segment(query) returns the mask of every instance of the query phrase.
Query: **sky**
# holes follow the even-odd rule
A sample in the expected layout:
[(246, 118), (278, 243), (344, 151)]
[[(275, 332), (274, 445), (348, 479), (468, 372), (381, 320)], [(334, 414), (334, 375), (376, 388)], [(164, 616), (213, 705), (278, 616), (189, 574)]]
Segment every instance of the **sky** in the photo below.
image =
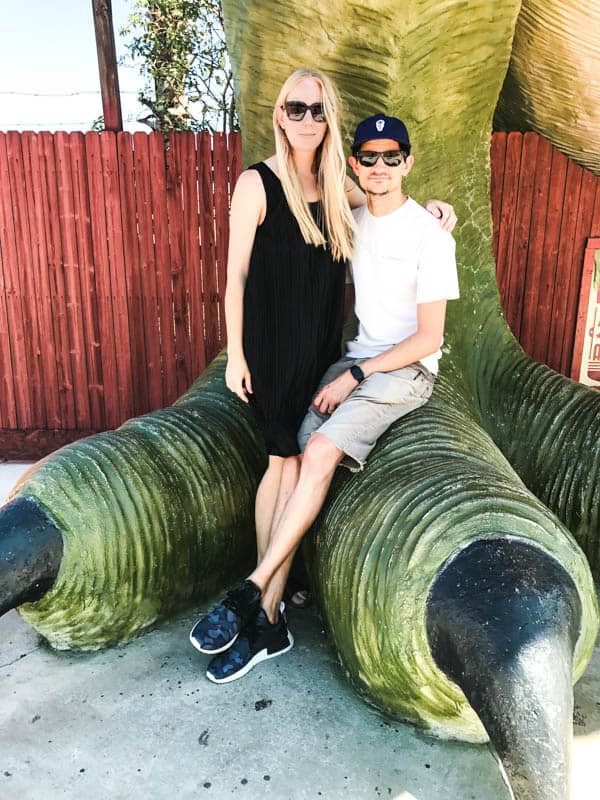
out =
[[(89, 130), (93, 121), (102, 113), (102, 108), (91, 0), (0, 0), (0, 130)], [(143, 109), (137, 101), (137, 94), (144, 84), (136, 68), (119, 66), (119, 78), (124, 129), (149, 131), (149, 127), (134, 121)], [(112, 0), (113, 20), (118, 58), (126, 53), (120, 31), (134, 7), (134, 0)]]

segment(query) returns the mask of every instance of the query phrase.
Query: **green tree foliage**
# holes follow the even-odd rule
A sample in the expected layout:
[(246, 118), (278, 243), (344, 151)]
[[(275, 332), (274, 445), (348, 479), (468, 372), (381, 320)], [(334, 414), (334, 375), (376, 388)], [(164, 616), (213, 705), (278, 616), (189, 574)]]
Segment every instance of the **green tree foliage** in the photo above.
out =
[(91, 123), (90, 130), (96, 132), (103, 132), (105, 129), (104, 116), (105, 115), (101, 114), (95, 118)]
[(127, 47), (131, 61), (139, 64), (146, 85), (138, 98), (151, 112), (144, 120), (152, 128), (166, 132), (177, 130), (190, 130), (229, 131), (239, 129), (233, 92), (232, 74), (226, 47), (220, 0), (137, 0), (127, 27), (121, 30), (121, 35), (130, 38)]

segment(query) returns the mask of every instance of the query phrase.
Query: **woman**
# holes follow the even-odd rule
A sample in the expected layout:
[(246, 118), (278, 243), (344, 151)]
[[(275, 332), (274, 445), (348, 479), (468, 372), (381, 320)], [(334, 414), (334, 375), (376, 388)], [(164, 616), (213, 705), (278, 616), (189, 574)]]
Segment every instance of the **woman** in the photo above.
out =
[[(299, 477), (300, 457), (296, 435), (319, 381), (328, 366), (339, 357), (342, 332), (346, 262), (352, 254), (353, 222), (351, 208), (364, 203), (364, 195), (347, 175), (339, 124), (339, 101), (331, 81), (315, 69), (299, 69), (282, 85), (273, 114), (276, 154), (240, 174), (231, 202), (228, 274), (225, 305), (228, 341), (227, 386), (243, 401), (251, 405), (265, 440), (270, 463), (258, 487), (255, 514), (259, 564)], [(279, 606), (292, 560), (291, 554), (263, 591), (247, 579), (195, 626), (189, 639), (200, 652), (218, 654), (210, 663), (206, 676), (215, 682), (227, 682), (242, 676), (258, 662), (286, 652), (294, 643)], [(452, 225), (452, 210), (444, 206)]]

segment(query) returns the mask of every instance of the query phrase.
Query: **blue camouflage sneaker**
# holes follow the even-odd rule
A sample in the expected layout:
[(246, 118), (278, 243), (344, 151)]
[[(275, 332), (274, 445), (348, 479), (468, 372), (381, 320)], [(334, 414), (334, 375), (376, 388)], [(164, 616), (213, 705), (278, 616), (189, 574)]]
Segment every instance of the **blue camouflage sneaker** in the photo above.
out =
[(234, 681), (246, 675), (254, 666), (263, 661), (284, 654), (292, 648), (294, 641), (291, 633), (287, 627), (287, 622), (284, 611), (283, 602), (277, 623), (270, 623), (264, 611), (261, 607), (253, 620), (243, 629), (234, 645), (227, 652), (212, 659), (207, 668), (207, 678), (214, 683), (220, 684)]
[(235, 642), (241, 630), (249, 620), (254, 618), (258, 610), (261, 596), (261, 589), (250, 580), (247, 579), (229, 591), (222, 602), (215, 607), (195, 625), (189, 636), (191, 644), (202, 653), (213, 655), (223, 652)]

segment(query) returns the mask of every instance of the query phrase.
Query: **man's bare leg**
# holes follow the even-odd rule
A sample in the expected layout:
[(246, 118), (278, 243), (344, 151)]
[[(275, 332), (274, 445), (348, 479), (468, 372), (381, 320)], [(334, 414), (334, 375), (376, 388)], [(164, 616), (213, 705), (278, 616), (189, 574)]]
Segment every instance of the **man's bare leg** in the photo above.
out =
[(279, 588), (283, 593), (283, 588), (276, 584), (270, 592), (270, 584), (275, 574), (286, 560), (290, 561), (305, 532), (309, 529), (320, 511), (325, 499), (336, 468), (344, 456), (344, 452), (339, 449), (325, 436), (316, 432), (309, 441), (303, 458), (298, 482), (286, 506), (279, 523), (273, 531), (269, 544), (262, 560), (249, 578), (263, 590), (263, 606), (269, 615), (269, 610), (265, 606), (265, 598), (268, 599), (271, 612), (276, 617), (276, 610), (281, 594), (277, 600)]

